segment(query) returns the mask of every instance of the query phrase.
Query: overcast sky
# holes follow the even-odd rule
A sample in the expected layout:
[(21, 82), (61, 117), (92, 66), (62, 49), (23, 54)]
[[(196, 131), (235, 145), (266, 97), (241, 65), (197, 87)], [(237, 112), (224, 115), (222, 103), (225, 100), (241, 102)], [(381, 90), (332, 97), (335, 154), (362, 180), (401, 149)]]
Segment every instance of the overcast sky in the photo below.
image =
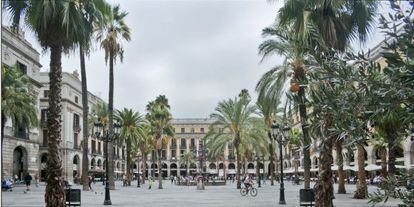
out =
[[(220, 100), (236, 96), (242, 88), (247, 88), (255, 99), (254, 88), (260, 76), (271, 67), (282, 63), (283, 59), (279, 57), (268, 59), (265, 63), (259, 64), (260, 58), (257, 54), (257, 47), (264, 40), (261, 36), (261, 29), (273, 23), (277, 10), (284, 1), (269, 4), (266, 0), (248, 1), (220, 1), (216, 0), (182, 1), (155, 1), (111, 0), (120, 4), (122, 9), (129, 12), (126, 21), (132, 31), (132, 41), (124, 44), (124, 63), (117, 62), (115, 66), (115, 86), (114, 103), (116, 108), (129, 107), (144, 113), (146, 104), (160, 94), (166, 95), (169, 100), (174, 118), (201, 118), (208, 117)], [(88, 84), (88, 90), (107, 101), (108, 99), (108, 68), (105, 64), (103, 51), (97, 48), (86, 61)], [(75, 69), (79, 70), (79, 57), (77, 53), (72, 53), (62, 59), (64, 71), (71, 72)], [(375, 30), (372, 34), (367, 44), (362, 47), (367, 49), (376, 45), (382, 38), (382, 34)], [(49, 67), (49, 52), (41, 55), (42, 71), (47, 71)], [(26, 37), (37, 50), (42, 51), (33, 35), (26, 30)], [(359, 49), (359, 44), (353, 44)]]

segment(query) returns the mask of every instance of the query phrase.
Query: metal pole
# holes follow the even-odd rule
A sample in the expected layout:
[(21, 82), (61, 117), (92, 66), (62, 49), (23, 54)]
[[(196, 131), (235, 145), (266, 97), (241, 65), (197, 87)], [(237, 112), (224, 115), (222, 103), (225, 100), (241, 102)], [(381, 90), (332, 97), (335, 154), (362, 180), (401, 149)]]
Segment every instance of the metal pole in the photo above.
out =
[(106, 177), (105, 194), (105, 199), (103, 205), (112, 205), (112, 203), (110, 199), (109, 179), (109, 171), (108, 166), (109, 162), (108, 161), (109, 143), (109, 134), (107, 134), (106, 137), (106, 159), (105, 157), (106, 163)]
[(140, 177), (139, 162), (139, 156), (137, 156), (137, 186), (138, 188), (141, 187), (140, 184)]
[(260, 169), (260, 159), (258, 155), (257, 160), (258, 173), (257, 177), (258, 176), (257, 180), (258, 178), (258, 187), (261, 187), (261, 179), (260, 174), (261, 176)]
[(280, 181), (280, 197), (279, 204), (284, 204), (282, 205), (286, 204), (284, 191), (283, 172), (283, 151), (282, 153), (283, 148), (282, 144), (283, 144), (281, 140), (279, 141), (280, 157), (280, 166), (281, 170)]

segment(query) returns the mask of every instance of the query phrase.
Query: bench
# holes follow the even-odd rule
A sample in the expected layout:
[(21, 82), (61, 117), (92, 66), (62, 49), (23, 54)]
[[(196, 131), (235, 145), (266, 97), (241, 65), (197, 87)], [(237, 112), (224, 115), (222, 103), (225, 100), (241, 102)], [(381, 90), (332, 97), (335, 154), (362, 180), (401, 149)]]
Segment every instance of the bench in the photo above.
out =
[(65, 189), (66, 197), (66, 206), (81, 206), (81, 190), (79, 189), (72, 189), (68, 188), (70, 189)]
[(300, 206), (314, 206), (315, 198), (314, 192), (313, 189), (300, 189)]

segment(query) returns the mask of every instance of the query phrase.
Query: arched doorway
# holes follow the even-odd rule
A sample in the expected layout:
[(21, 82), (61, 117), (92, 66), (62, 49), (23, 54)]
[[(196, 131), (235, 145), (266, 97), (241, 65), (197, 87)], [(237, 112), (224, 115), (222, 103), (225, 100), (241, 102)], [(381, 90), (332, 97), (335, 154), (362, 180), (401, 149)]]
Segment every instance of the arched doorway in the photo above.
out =
[(190, 175), (195, 175), (197, 171), (197, 167), (195, 163), (191, 163), (190, 166)]
[(27, 167), (28, 169), (27, 162), (27, 158), (28, 160), (27, 153), (27, 152), (25, 148), (21, 146), (19, 146), (15, 148), (13, 154), (13, 176), (17, 175), (18, 179), (21, 180), (22, 180), (27, 172)]
[(78, 155), (75, 155), (73, 159), (73, 175), (74, 181), (76, 177), (80, 177), (81, 176), (77, 173), (80, 173), (80, 159)]
[(178, 164), (172, 163), (170, 165), (170, 174), (173, 176), (177, 176), (177, 165)]
[(102, 165), (102, 163), (101, 159), (98, 159), (97, 164), (97, 168), (100, 169), (101, 169)]
[(92, 158), (91, 161), (91, 169), (95, 169), (96, 165), (96, 163), (95, 158)]
[(187, 176), (187, 168), (185, 164), (181, 164), (180, 167), (180, 175), (183, 176)]
[(271, 175), (272, 170), (274, 172), (275, 172), (275, 168), (274, 163), (272, 166), (272, 163), (269, 163), (268, 166), (268, 175)]
[(168, 167), (166, 163), (163, 163), (162, 166), (162, 177), (165, 178), (168, 176), (168, 170), (167, 172), (168, 168), (167, 170)]
[(48, 154), (47, 153), (43, 153), (40, 157), (40, 162), (41, 160), (40, 167), (40, 180), (42, 181), (46, 181), (47, 179), (48, 174), (47, 167)]

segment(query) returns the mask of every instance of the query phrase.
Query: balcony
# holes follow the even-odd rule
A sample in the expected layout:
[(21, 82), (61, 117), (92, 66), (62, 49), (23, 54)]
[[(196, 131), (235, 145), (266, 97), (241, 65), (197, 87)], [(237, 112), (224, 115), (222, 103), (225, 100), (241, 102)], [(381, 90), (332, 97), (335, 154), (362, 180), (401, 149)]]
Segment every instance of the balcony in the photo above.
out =
[(40, 125), (42, 129), (47, 129), (47, 120), (41, 120), (41, 121)]
[(171, 144), (171, 148), (174, 149), (176, 149), (177, 145), (178, 144)]
[(235, 156), (233, 155), (229, 155), (228, 158), (229, 161), (235, 161)]
[(80, 145), (79, 145), (76, 143), (74, 143), (74, 147), (73, 145), (74, 149), (80, 149)]
[(186, 149), (186, 145), (180, 145), (180, 149)]
[(73, 128), (74, 132), (75, 132), (79, 133), (81, 130), (81, 129), (80, 125), (74, 125)]

